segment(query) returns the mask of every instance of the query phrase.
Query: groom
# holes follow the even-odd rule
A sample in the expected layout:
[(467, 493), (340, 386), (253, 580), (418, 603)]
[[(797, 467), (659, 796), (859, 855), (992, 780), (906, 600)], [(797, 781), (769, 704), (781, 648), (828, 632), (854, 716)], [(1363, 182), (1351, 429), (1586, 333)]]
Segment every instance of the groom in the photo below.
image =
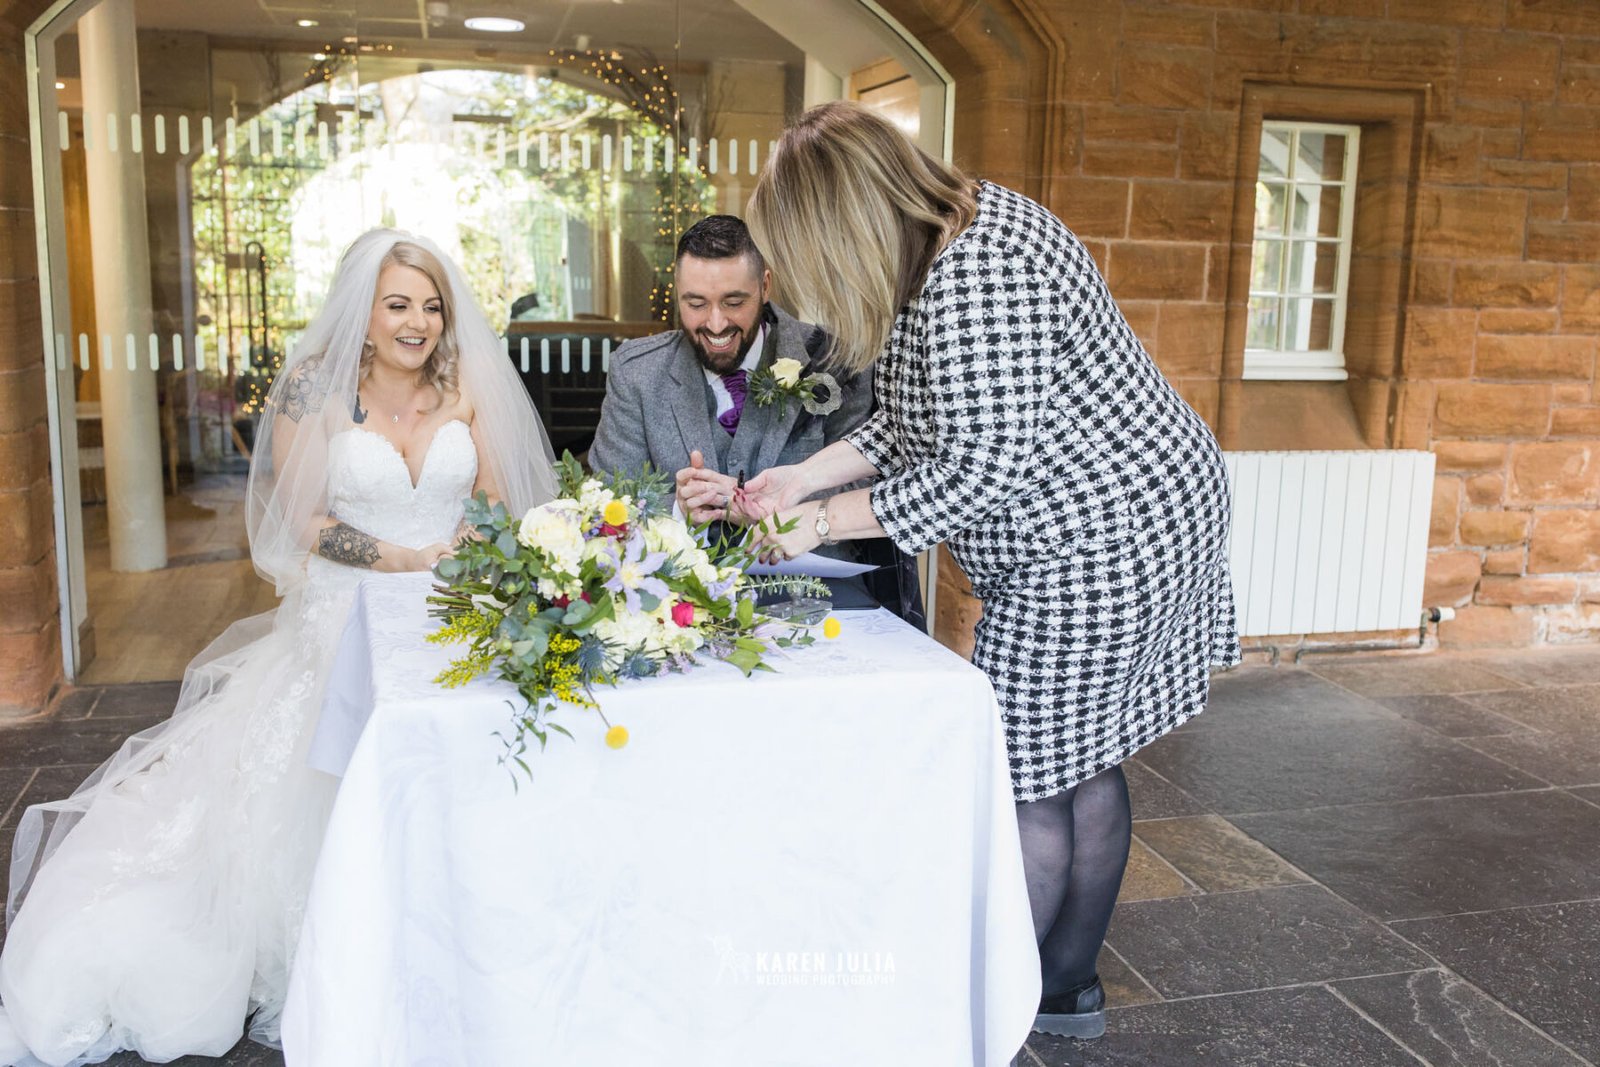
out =
[[(792, 397), (780, 413), (778, 404), (762, 405), (749, 395), (749, 377), (782, 358), (799, 361), (802, 376), (813, 372), (828, 350), (828, 336), (818, 327), (800, 322), (768, 302), (772, 278), (743, 221), (731, 215), (714, 215), (701, 220), (683, 234), (676, 249), (675, 284), (680, 329), (625, 343), (612, 355), (605, 399), (588, 461), (593, 471), (637, 472), (647, 464), (668, 473), (703, 466), (710, 481), (729, 496), (741, 475), (748, 479), (771, 466), (799, 463), (865, 421), (872, 404), (869, 370), (850, 377), (834, 373), (841, 388), (841, 405), (828, 415), (809, 413)], [(836, 588), (836, 603), (843, 607), (849, 592)], [(680, 491), (679, 507), (688, 515), (691, 503)]]

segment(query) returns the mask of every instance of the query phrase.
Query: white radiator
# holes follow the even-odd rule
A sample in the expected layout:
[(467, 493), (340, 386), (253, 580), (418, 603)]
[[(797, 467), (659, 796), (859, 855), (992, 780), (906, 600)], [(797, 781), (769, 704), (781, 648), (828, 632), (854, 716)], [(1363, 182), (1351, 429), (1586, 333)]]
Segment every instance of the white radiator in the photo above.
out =
[(1435, 464), (1431, 451), (1337, 451), (1333, 452), (1237, 452), (1225, 454), (1234, 497), (1230, 555), (1241, 636), (1257, 636), (1403, 629), (1420, 624)]

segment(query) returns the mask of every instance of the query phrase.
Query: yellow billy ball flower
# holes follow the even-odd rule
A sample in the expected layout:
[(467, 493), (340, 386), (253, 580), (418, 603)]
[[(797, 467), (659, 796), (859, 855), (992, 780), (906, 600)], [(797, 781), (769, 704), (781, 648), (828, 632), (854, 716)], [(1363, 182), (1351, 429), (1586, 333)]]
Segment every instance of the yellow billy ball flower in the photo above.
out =
[(605, 505), (602, 515), (604, 522), (612, 526), (622, 526), (628, 521), (628, 510), (625, 504), (615, 499)]
[(825, 638), (832, 639), (836, 638), (841, 635), (842, 627), (840, 622), (835, 616), (830, 616), (823, 622), (823, 633)]
[(620, 749), (627, 744), (629, 737), (627, 729), (619, 724), (609, 728), (605, 735), (605, 744), (614, 749)]

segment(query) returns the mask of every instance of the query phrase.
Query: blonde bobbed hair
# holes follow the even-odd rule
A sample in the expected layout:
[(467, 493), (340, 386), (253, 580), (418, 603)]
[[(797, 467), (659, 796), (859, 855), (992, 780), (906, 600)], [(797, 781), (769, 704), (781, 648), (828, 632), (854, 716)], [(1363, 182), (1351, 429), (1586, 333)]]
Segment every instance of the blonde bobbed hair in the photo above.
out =
[[(417, 385), (432, 386), (439, 392), (441, 405), (446, 397), (459, 395), (459, 348), (455, 333), (455, 303), (447, 272), (442, 263), (427, 249), (417, 244), (404, 240), (395, 242), (380, 263), (379, 273), (391, 266), (399, 265), (416, 269), (427, 277), (439, 295), (442, 317), (441, 335), (432, 353), (418, 372)], [(364, 383), (369, 373), (373, 352), (370, 341), (363, 348), (360, 361), (360, 380)]]
[(883, 350), (900, 310), (921, 291), (933, 259), (977, 214), (976, 183), (958, 169), (924, 152), (890, 121), (858, 104), (836, 101), (809, 109), (783, 134), (759, 178), (747, 212), (750, 231), (772, 267), (780, 290), (800, 318), (820, 325), (833, 335), (832, 362), (853, 374), (870, 366)]

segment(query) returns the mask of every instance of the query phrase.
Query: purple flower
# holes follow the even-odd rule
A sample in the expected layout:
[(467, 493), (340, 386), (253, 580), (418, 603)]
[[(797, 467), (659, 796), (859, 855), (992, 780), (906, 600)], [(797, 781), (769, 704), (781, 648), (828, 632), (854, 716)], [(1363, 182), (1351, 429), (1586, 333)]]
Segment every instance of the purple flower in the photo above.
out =
[(639, 594), (646, 593), (664, 600), (671, 592), (664, 581), (654, 576), (667, 560), (667, 552), (646, 552), (643, 537), (636, 531), (620, 547), (614, 538), (606, 545), (603, 553), (596, 561), (601, 570), (610, 574), (603, 586), (615, 596), (620, 596), (629, 611), (638, 612), (644, 610)]

